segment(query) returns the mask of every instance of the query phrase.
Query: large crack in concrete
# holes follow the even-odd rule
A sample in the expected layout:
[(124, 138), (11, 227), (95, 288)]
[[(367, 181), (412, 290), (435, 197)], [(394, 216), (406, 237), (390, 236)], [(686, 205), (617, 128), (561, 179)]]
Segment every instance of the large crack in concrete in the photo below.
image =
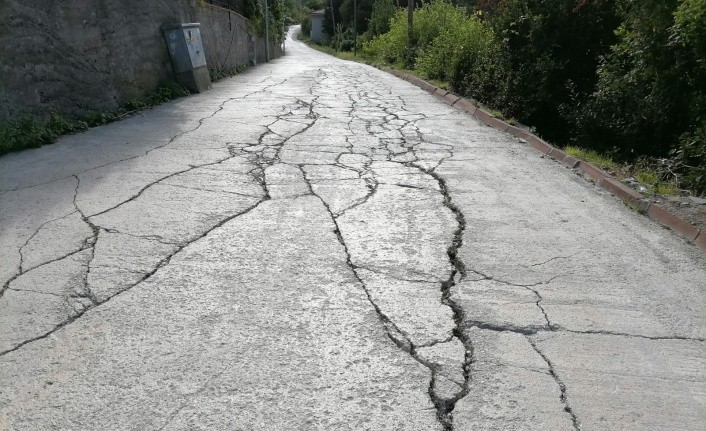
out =
[[(549, 373), (555, 381), (560, 391), (560, 401), (566, 414), (570, 416), (575, 431), (581, 431), (581, 423), (570, 402), (567, 385), (561, 378), (550, 358), (543, 351), (533, 337), (542, 333), (559, 333), (564, 332), (576, 334), (593, 334), (653, 340), (706, 341), (702, 338), (673, 335), (674, 336), (654, 336), (602, 330), (575, 330), (564, 327), (552, 321), (548, 312), (541, 303), (544, 299), (536, 287), (543, 285), (547, 285), (564, 274), (556, 275), (546, 280), (528, 284), (515, 283), (493, 277), (476, 270), (469, 270), (481, 278), (475, 281), (490, 280), (508, 286), (522, 288), (532, 292), (537, 298), (535, 304), (543, 316), (546, 322), (546, 326), (538, 326), (534, 325), (524, 326), (511, 325), (507, 324), (501, 325), (488, 322), (466, 319), (464, 325), (469, 328), (476, 328), (498, 332), (509, 332), (523, 335), (533, 349), (547, 365)], [(553, 261), (561, 259), (570, 259), (578, 253), (567, 256), (556, 256), (541, 262), (526, 266), (531, 267), (541, 266)]]
[[(557, 329), (556, 325), (552, 323), (546, 310), (541, 303), (544, 299), (540, 293), (535, 287), (548, 284), (558, 278), (562, 277), (564, 275), (562, 274), (554, 276), (546, 280), (528, 284), (522, 284), (514, 283), (492, 277), (476, 270), (472, 270), (470, 271), (480, 276), (482, 280), (490, 280), (504, 285), (523, 288), (531, 292), (537, 299), (535, 304), (542, 314), (546, 322), (547, 322), (546, 329), (553, 331)], [(550, 259), (546, 262), (539, 263), (539, 265), (544, 264), (555, 259)]]
[[(545, 281), (529, 284), (524, 284), (514, 283), (492, 277), (486, 274), (476, 270), (471, 270), (471, 272), (481, 277), (481, 280), (491, 280), (504, 285), (526, 289), (533, 293), (537, 299), (535, 304), (542, 314), (546, 322), (546, 327), (528, 326), (497, 325), (487, 322), (468, 320), (464, 323), (467, 326), (499, 332), (513, 332), (523, 335), (534, 350), (542, 359), (546, 363), (550, 375), (556, 383), (560, 392), (559, 400), (563, 406), (564, 411), (570, 416), (573, 426), (576, 431), (580, 431), (580, 422), (569, 401), (567, 391), (567, 386), (561, 379), (547, 355), (544, 353), (531, 337), (542, 331), (554, 332), (560, 329), (558, 326), (552, 323), (546, 310), (541, 304), (543, 298), (539, 292), (535, 287), (549, 283), (562, 275), (554, 276)], [(542, 265), (562, 257), (556, 257), (534, 265)]]
[(88, 216), (88, 218), (96, 217), (108, 213), (136, 200), (146, 191), (152, 187), (166, 180), (191, 171), (197, 169), (220, 164), (233, 158), (235, 156), (231, 155), (230, 156), (211, 162), (199, 165), (193, 165), (186, 169), (178, 171), (162, 177), (145, 185), (136, 193), (131, 196), (127, 199), (111, 207)]
[[(78, 181), (81, 174), (100, 169), (105, 167), (124, 162), (147, 156), (152, 152), (168, 146), (180, 138), (201, 128), (206, 120), (213, 117), (224, 109), (227, 103), (241, 98), (245, 98), (264, 91), (282, 83), (276, 83), (240, 97), (233, 97), (222, 101), (212, 113), (197, 120), (197, 125), (191, 129), (186, 130), (174, 135), (163, 144), (153, 147), (141, 154), (124, 158), (76, 172), (65, 176), (29, 186), (13, 188), (0, 192), (0, 196), (7, 193), (24, 190), (72, 178)], [(18, 271), (4, 283), (0, 290), (1, 298), (12, 282), (21, 276), (48, 264), (62, 260), (86, 249), (85, 247), (44, 262), (31, 268), (23, 268), (24, 262), (23, 250), (45, 225), (71, 215), (73, 212), (47, 221), (38, 226), (19, 249), (20, 261)], [(113, 207), (89, 216), (92, 217), (106, 213), (138, 197), (149, 187), (166, 179), (202, 166), (193, 166), (188, 169), (171, 174), (147, 185), (135, 195)], [(76, 203), (78, 185), (73, 200), (73, 206), (80, 212)], [(81, 212), (82, 217), (87, 224), (91, 225), (86, 216)], [(220, 163), (226, 159), (214, 163)]]
[[(427, 170), (426, 173), (436, 179), (438, 183), (444, 198), (444, 204), (455, 216), (458, 226), (454, 234), (452, 242), (447, 251), (453, 269), (448, 279), (441, 284), (442, 303), (450, 307), (453, 312), (455, 325), (454, 334), (464, 345), (466, 353), (465, 361), (463, 365), (464, 373), (464, 383), (463, 390), (450, 400), (442, 400), (437, 396), (435, 401), (439, 419), (446, 430), (453, 430), (453, 420), (452, 413), (457, 402), (466, 396), (470, 392), (469, 385), (471, 378), (471, 367), (473, 355), (473, 345), (469, 336), (465, 333), (463, 324), (464, 312), (461, 306), (452, 299), (450, 294), (451, 288), (456, 284), (457, 276), (460, 281), (465, 275), (465, 267), (458, 254), (463, 242), (463, 235), (466, 225), (464, 214), (453, 202), (449, 191), (443, 178), (432, 170)], [(422, 167), (417, 166), (420, 170), (425, 171)]]
[[(437, 409), (437, 417), (445, 430), (453, 430), (453, 418), (452, 413), (457, 402), (469, 393), (470, 371), (471, 362), (473, 357), (473, 348), (471, 340), (465, 333), (462, 325), (463, 317), (463, 309), (450, 298), (450, 289), (455, 285), (457, 277), (461, 280), (465, 274), (465, 267), (458, 255), (458, 251), (462, 244), (462, 237), (465, 226), (465, 217), (458, 207), (453, 204), (451, 196), (443, 178), (434, 172), (434, 168), (442, 163), (442, 159), (432, 169), (426, 169), (418, 164), (419, 158), (415, 150), (415, 144), (407, 146), (407, 140), (403, 137), (401, 150), (397, 153), (390, 151), (390, 162), (396, 156), (400, 156), (405, 153), (411, 153), (413, 157), (412, 161), (404, 163), (405, 166), (413, 167), (434, 178), (437, 182), (443, 196), (443, 203), (455, 216), (457, 223), (457, 228), (454, 233), (451, 245), (446, 250), (453, 269), (447, 280), (441, 283), (441, 294), (442, 302), (451, 308), (453, 312), (455, 326), (453, 335), (463, 343), (466, 351), (463, 367), (464, 375), (464, 382), (462, 390), (454, 397), (450, 399), (444, 399), (435, 392), (435, 383), (436, 375), (433, 370), (430, 385), (430, 396)], [(400, 130), (410, 124), (414, 125), (418, 143), (425, 142), (424, 138), (415, 121), (403, 121)], [(394, 113), (389, 113), (395, 120), (400, 120), (399, 116)], [(450, 342), (453, 337), (447, 340), (440, 340), (440, 342)], [(404, 101), (400, 99), (400, 103), (404, 106)], [(387, 145), (389, 151), (389, 140)]]
[(153, 270), (143, 275), (139, 281), (111, 295), (103, 300), (95, 302), (93, 306), (85, 309), (70, 317), (43, 334), (24, 341), (13, 347), (4, 351), (0, 352), (0, 357), (15, 351), (28, 344), (47, 338), (57, 331), (77, 320), (91, 309), (103, 305), (119, 295), (127, 292), (149, 279), (162, 268), (169, 264), (169, 263), (174, 256), (185, 248), (207, 236), (208, 234), (240, 216), (247, 214), (269, 199), (266, 195), (255, 204), (236, 214), (230, 216), (222, 220), (212, 227), (193, 239), (179, 246), (176, 251), (168, 255), (160, 261)]
[(80, 215), (82, 220), (92, 231), (92, 236), (85, 238), (82, 248), (90, 250), (90, 254), (89, 258), (85, 264), (85, 270), (83, 273), (82, 286), (82, 290), (78, 292), (79, 297), (87, 298), (91, 303), (87, 305), (87, 308), (91, 308), (97, 305), (99, 301), (90, 289), (88, 278), (90, 271), (90, 267), (91, 263), (95, 257), (95, 247), (98, 237), (100, 231), (100, 227), (91, 222), (91, 221), (78, 206), (76, 200), (77, 199), (81, 183), (79, 176), (74, 176), (76, 180), (76, 186), (73, 198), (73, 205)]
[(565, 384), (557, 373), (552, 362), (533, 340), (529, 336), (525, 336), (528, 342), (537, 353), (546, 363), (548, 367), (550, 375), (553, 377), (560, 390), (560, 400), (564, 407), (564, 411), (570, 416), (574, 429), (577, 431), (581, 430), (580, 422), (572, 407), (567, 394), (567, 388)]
[[(403, 98), (392, 93), (389, 89), (362, 91), (355, 89), (364, 83), (364, 78), (355, 79), (351, 89), (343, 90), (349, 101), (346, 121), (334, 120), (318, 110), (335, 109), (321, 102), (318, 91), (334, 81), (329, 75), (332, 71), (320, 69), (308, 89), (310, 100), (298, 98), (284, 106), (284, 112), (275, 116), (255, 142), (226, 145), (230, 156), (216, 161), (190, 167), (164, 176), (146, 185), (126, 200), (105, 210), (86, 216), (76, 203), (80, 185), (80, 172), (72, 175), (77, 181), (73, 202), (82, 219), (94, 233), (84, 240), (81, 251), (91, 249), (83, 279), (83, 293), (91, 303), (48, 331), (1, 352), (0, 356), (8, 354), (36, 341), (43, 339), (80, 318), (87, 312), (138, 286), (167, 265), (171, 259), (185, 248), (227, 223), (253, 210), (271, 198), (265, 171), (269, 167), (282, 163), (282, 150), (297, 136), (305, 135), (322, 119), (341, 122), (350, 135), (345, 136), (345, 147), (335, 147), (334, 152), (325, 145), (290, 148), (294, 150), (336, 153), (335, 162), (326, 165), (354, 171), (365, 184), (366, 194), (337, 212), (333, 211), (326, 199), (316, 192), (304, 164), (296, 164), (311, 194), (321, 201), (331, 220), (337, 238), (345, 254), (347, 264), (377, 315), (387, 336), (399, 349), (430, 371), (428, 395), (436, 410), (437, 420), (445, 431), (453, 430), (453, 410), (458, 401), (468, 395), (473, 351), (473, 345), (463, 326), (463, 309), (451, 297), (450, 290), (467, 272), (458, 254), (465, 226), (465, 217), (453, 201), (444, 179), (433, 170), (454, 154), (452, 145), (427, 141), (416, 123), (426, 115), (407, 111)], [(420, 176), (427, 178), (439, 187), (423, 187), (397, 181), (394, 187), (416, 189), (440, 194), (442, 205), (453, 214), (456, 224), (451, 241), (446, 251), (450, 268), (449, 275), (422, 274), (418, 281), (438, 283), (440, 302), (450, 308), (453, 317), (452, 332), (450, 336), (417, 344), (376, 302), (360, 271), (366, 269), (373, 271), (381, 269), (358, 267), (354, 262), (338, 221), (344, 214), (369, 202), (378, 192), (381, 182), (374, 168), (375, 162), (387, 162), (419, 172)], [(253, 167), (248, 173), (262, 189), (262, 198), (244, 210), (224, 218), (199, 234), (181, 243), (136, 282), (99, 301), (91, 292), (88, 279), (100, 230), (119, 232), (96, 225), (91, 219), (110, 212), (141, 197), (150, 187), (193, 170), (222, 163), (234, 157), (244, 157)], [(462, 367), (463, 381), (454, 383), (459, 387), (452, 396), (438, 392), (440, 380), (449, 378), (443, 375), (442, 366), (424, 356), (420, 351), (456, 341), (460, 341), (465, 351)], [(196, 131), (205, 121), (224, 109), (226, 103), (236, 99), (231, 98), (222, 102), (218, 109), (200, 120), (196, 127), (172, 137), (167, 143), (149, 150), (145, 154), (165, 146), (187, 133)], [(445, 155), (432, 161), (420, 157), (415, 150), (420, 144), (432, 145)], [(343, 155), (360, 155), (365, 157), (363, 164), (354, 168), (341, 161)], [(301, 125), (296, 131), (284, 134), (274, 127), (281, 121)], [(352, 139), (360, 133), (374, 139), (377, 144), (362, 144)], [(277, 86), (276, 83), (241, 97), (246, 98)], [(113, 162), (111, 164), (143, 156), (140, 155)]]
[(325, 200), (313, 191), (310, 180), (306, 178), (306, 172), (302, 170), (306, 181), (310, 188), (311, 194), (317, 197), (326, 209), (335, 227), (334, 232), (346, 255), (346, 262), (355, 278), (358, 283), (364, 291), (368, 300), (375, 311), (389, 339), (401, 350), (409, 355), (415, 360), (429, 370), (431, 374), (430, 383), (428, 391), (431, 399), (437, 411), (437, 417), (446, 431), (453, 429), (451, 423), (449, 416), (449, 410), (448, 401), (439, 399), (435, 393), (435, 383), (438, 373), (438, 368), (432, 363), (421, 357), (417, 352), (417, 348), (407, 334), (399, 328), (391, 318), (387, 316), (375, 301), (369, 289), (359, 273), (358, 268), (352, 261), (350, 252), (346, 243), (343, 237), (336, 217)]
[[(544, 299), (536, 287), (549, 284), (553, 281), (565, 275), (563, 274), (555, 275), (545, 280), (529, 284), (515, 283), (511, 282), (488, 275), (472, 268), (470, 272), (479, 276), (480, 278), (474, 281), (486, 280), (493, 281), (508, 286), (522, 288), (531, 292), (536, 296), (537, 300), (535, 304), (543, 316), (547, 324), (544, 326), (528, 326), (498, 325), (488, 322), (467, 319), (465, 322), (467, 327), (477, 327), (481, 329), (486, 329), (498, 332), (514, 332), (526, 335), (533, 335), (544, 332), (567, 332), (577, 334), (591, 334), (606, 335), (653, 340), (674, 340), (695, 341), (704, 342), (706, 338), (675, 335), (650, 335), (604, 330), (583, 330), (571, 329), (552, 321), (549, 314), (545, 308), (541, 303)], [(539, 266), (558, 259), (567, 259), (576, 255), (576, 253), (569, 256), (558, 256), (530, 266)]]
[(177, 139), (185, 135), (198, 130), (206, 119), (210, 118), (218, 112), (223, 109), (223, 104), (234, 99), (228, 99), (215, 111), (210, 115), (197, 120), (197, 125), (193, 128), (182, 132), (173, 136), (165, 143), (151, 148), (140, 154), (123, 158), (89, 168), (61, 177), (28, 186), (18, 187), (10, 189), (0, 192), (0, 196), (7, 193), (25, 190), (45, 185), (64, 180), (89, 172), (107, 167), (113, 165), (144, 157), (155, 151), (165, 147), (171, 144)]
[[(92, 235), (85, 238), (78, 249), (23, 271), (23, 260), (21, 260), (19, 271), (3, 285), (0, 297), (16, 279), (48, 264), (60, 261), (83, 251), (90, 250), (90, 255), (86, 263), (82, 278), (82, 285), (73, 293), (65, 297), (68, 306), (75, 311), (61, 322), (42, 334), (26, 339), (10, 348), (0, 352), (0, 357), (15, 351), (29, 344), (46, 338), (62, 328), (74, 322), (90, 310), (106, 303), (115, 297), (134, 288), (150, 278), (158, 271), (169, 263), (173, 257), (186, 247), (203, 238), (211, 232), (236, 218), (248, 213), (271, 198), (264, 176), (264, 167), (272, 162), (263, 163), (262, 157), (258, 157), (253, 160), (248, 153), (241, 153), (235, 146), (226, 143), (230, 155), (217, 161), (194, 165), (188, 168), (162, 177), (145, 185), (134, 195), (110, 208), (91, 215), (86, 215), (76, 203), (81, 183), (79, 174), (101, 167), (96, 167), (65, 177), (75, 179), (76, 184), (72, 201), (75, 211), (79, 213), (83, 222), (91, 229)], [(91, 218), (108, 213), (139, 198), (149, 188), (165, 180), (197, 169), (220, 164), (237, 157), (247, 157), (256, 166), (248, 172), (262, 189), (262, 196), (256, 203), (237, 213), (224, 218), (201, 233), (177, 245), (176, 249), (162, 258), (152, 270), (145, 273), (137, 282), (125, 287), (101, 300), (99, 300), (91, 290), (88, 278), (91, 270), (91, 263), (95, 257), (95, 249), (100, 231), (118, 232), (114, 229), (105, 228), (92, 222)], [(144, 154), (109, 163), (112, 164), (146, 155), (150, 152), (168, 145), (184, 134), (196, 131), (205, 121), (224, 109), (225, 104), (238, 98), (229, 98), (221, 103), (217, 110), (207, 116), (200, 119), (197, 127), (174, 136), (165, 144), (151, 149)], [(315, 117), (310, 124), (305, 125), (304, 129), (287, 137), (282, 137), (279, 147), (294, 136), (302, 133), (313, 125)], [(22, 247), (27, 245), (40, 229), (53, 220), (49, 220), (38, 227)], [(259, 93), (282, 83), (283, 81), (245, 95), (243, 98)], [(273, 133), (269, 128), (258, 138), (258, 145), (268, 133)], [(81, 305), (78, 309), (71, 300), (77, 301)], [(311, 105), (298, 99), (297, 104)]]
[[(415, 168), (424, 174), (433, 178), (437, 183), (443, 198), (443, 205), (453, 213), (457, 223), (457, 228), (454, 232), (452, 242), (446, 251), (453, 269), (447, 279), (441, 283), (441, 301), (452, 310), (455, 326), (452, 337), (427, 344), (431, 346), (449, 342), (455, 337), (462, 342), (466, 352), (463, 366), (464, 376), (464, 382), (462, 390), (454, 397), (446, 400), (435, 393), (434, 386), (436, 376), (433, 369), (430, 387), (430, 396), (437, 409), (437, 417), (445, 430), (453, 430), (453, 411), (457, 402), (467, 396), (470, 390), (469, 385), (471, 378), (471, 369), (473, 354), (473, 346), (472, 341), (465, 332), (463, 324), (464, 312), (461, 306), (452, 299), (450, 293), (453, 286), (465, 277), (465, 265), (457, 254), (463, 243), (463, 235), (466, 225), (464, 214), (453, 202), (450, 192), (443, 177), (436, 173), (435, 169), (447, 159), (453, 156), (453, 146), (446, 144), (440, 144), (446, 147), (448, 155), (439, 159), (437, 163), (430, 167), (425, 167), (420, 164), (420, 159), (415, 150), (420, 143), (437, 144), (427, 141), (417, 125), (417, 120), (403, 120), (395, 113), (385, 108), (386, 113), (395, 121), (401, 122), (397, 131), (403, 130), (409, 125), (413, 126), (416, 143), (410, 143), (400, 131), (401, 138), (400, 149), (396, 152), (389, 148), (391, 141), (385, 142), (388, 150), (388, 161), (400, 163), (405, 166)], [(412, 154), (412, 160), (403, 162), (394, 158), (400, 158), (406, 154)], [(402, 110), (405, 110), (404, 101), (401, 97), (396, 95)], [(419, 119), (426, 119), (425, 115), (418, 113)]]
[[(429, 397), (436, 409), (438, 420), (445, 431), (453, 430), (453, 418), (452, 413), (456, 403), (469, 393), (470, 367), (473, 355), (472, 343), (463, 328), (463, 309), (451, 299), (450, 290), (465, 273), (464, 266), (458, 255), (458, 250), (462, 244), (462, 237), (465, 226), (465, 218), (459, 208), (454, 205), (444, 179), (433, 171), (445, 159), (452, 156), (451, 146), (446, 146), (447, 155), (429, 169), (415, 163), (420, 160), (414, 152), (415, 144), (409, 144), (399, 131), (410, 125), (414, 125), (417, 120), (403, 120), (388, 107), (383, 105), (377, 96), (377, 110), (384, 112), (384, 123), (378, 125), (382, 131), (375, 130), (374, 121), (363, 119), (365, 131), (368, 135), (377, 137), (384, 150), (377, 158), (374, 150), (370, 153), (361, 153), (368, 158), (360, 169), (354, 169), (360, 179), (365, 177), (368, 193), (341, 211), (334, 212), (326, 200), (315, 191), (304, 165), (298, 165), (306, 182), (310, 192), (320, 200), (328, 212), (335, 229), (334, 231), (345, 253), (348, 266), (365, 293), (377, 315), (387, 335), (395, 345), (430, 371)], [(432, 178), (438, 185), (444, 206), (453, 213), (457, 226), (447, 252), (452, 269), (448, 278), (440, 282), (440, 294), (442, 303), (453, 311), (454, 327), (453, 334), (447, 338), (416, 345), (409, 336), (379, 306), (359, 271), (363, 270), (377, 271), (368, 267), (359, 267), (354, 262), (338, 221), (346, 212), (365, 204), (376, 194), (380, 184), (371, 166), (375, 159), (394, 163), (417, 170), (422, 174)], [(439, 366), (420, 355), (418, 349), (451, 342), (456, 338), (461, 341), (466, 351), (463, 366), (463, 380), (460, 390), (451, 398), (441, 396), (437, 387), (437, 379), (441, 378)], [(349, 104), (347, 129), (355, 135), (352, 124), (356, 118), (357, 99), (348, 93)], [(336, 160), (335, 166), (352, 169), (339, 161), (344, 154), (358, 154), (347, 136), (348, 152), (342, 152)], [(402, 139), (388, 139), (377, 134), (398, 131)], [(371, 100), (376, 99), (369, 91), (363, 95), (357, 94), (360, 99)], [(421, 133), (415, 125), (417, 144), (425, 142)], [(399, 97), (400, 106), (394, 108), (404, 110), (404, 101)], [(410, 185), (409, 188), (429, 189)], [(420, 114), (416, 114), (419, 119), (426, 118)], [(406, 184), (397, 184), (404, 188)]]
[(602, 330), (578, 330), (567, 328), (557, 324), (552, 324), (551, 329), (543, 326), (529, 325), (522, 326), (505, 324), (503, 325), (477, 320), (467, 319), (463, 321), (465, 327), (473, 327), (498, 332), (510, 332), (528, 336), (544, 333), (559, 333), (563, 332), (575, 334), (592, 335), (603, 335), (650, 340), (658, 341), (662, 340), (683, 341), (705, 342), (706, 339), (701, 337), (694, 337), (675, 335), (655, 336), (614, 331)]

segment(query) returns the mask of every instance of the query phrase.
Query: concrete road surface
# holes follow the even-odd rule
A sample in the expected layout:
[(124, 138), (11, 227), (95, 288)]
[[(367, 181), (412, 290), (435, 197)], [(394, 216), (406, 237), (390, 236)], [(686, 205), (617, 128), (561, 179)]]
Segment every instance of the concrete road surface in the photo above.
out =
[(60, 139), (55, 145), (0, 157), (0, 430), (705, 430), (706, 415), (706, 259), (694, 247), (518, 140), (488, 127), (405, 82), (366, 65), (340, 61), (289, 40), (286, 56), (214, 85), (213, 90), (150, 109), (125, 120)]

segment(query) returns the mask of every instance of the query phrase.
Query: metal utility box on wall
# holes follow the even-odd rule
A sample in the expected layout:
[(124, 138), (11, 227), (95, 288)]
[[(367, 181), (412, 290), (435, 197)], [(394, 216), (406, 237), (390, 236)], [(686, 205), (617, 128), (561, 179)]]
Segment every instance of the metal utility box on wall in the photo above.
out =
[(201, 92), (208, 89), (211, 83), (209, 72), (207, 67), (205, 55), (199, 27), (200, 23), (187, 23), (185, 24), (171, 24), (162, 26), (176, 77), (177, 82), (183, 86), (194, 92)]

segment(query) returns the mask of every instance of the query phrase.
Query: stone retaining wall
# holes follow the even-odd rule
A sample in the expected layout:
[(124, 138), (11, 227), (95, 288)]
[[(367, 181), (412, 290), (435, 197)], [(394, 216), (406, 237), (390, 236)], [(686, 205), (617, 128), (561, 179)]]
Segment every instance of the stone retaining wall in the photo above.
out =
[[(83, 0), (79, 2), (63, 0), (5, 0), (0, 3), (0, 78), (0, 122), (26, 115), (47, 115), (51, 109), (67, 114), (83, 114), (93, 111), (109, 111), (117, 109), (126, 100), (140, 97), (157, 87), (161, 81), (172, 79), (171, 64), (161, 30), (161, 24), (177, 22), (201, 22), (203, 40), (209, 68), (228, 70), (250, 63), (256, 56), (258, 62), (264, 61), (264, 40), (258, 40), (250, 29), (248, 20), (234, 12), (192, 0)], [(271, 59), (281, 54), (273, 48)]]
[[(201, 30), (207, 62), (210, 69), (228, 71), (245, 64), (266, 62), (266, 53), (265, 38), (256, 36), (254, 32), (249, 26), (249, 20), (235, 12), (215, 6), (207, 5), (198, 9), (197, 16), (197, 21), (201, 23)], [(278, 43), (273, 41), (270, 46), (270, 58), (277, 58), (283, 54), (281, 47)]]

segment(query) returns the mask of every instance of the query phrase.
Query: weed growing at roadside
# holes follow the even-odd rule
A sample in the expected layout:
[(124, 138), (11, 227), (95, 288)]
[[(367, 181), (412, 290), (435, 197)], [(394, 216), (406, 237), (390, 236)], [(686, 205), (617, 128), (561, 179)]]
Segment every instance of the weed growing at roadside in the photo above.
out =
[(125, 104), (124, 109), (128, 111), (132, 111), (158, 105), (165, 102), (189, 95), (189, 91), (175, 82), (172, 81), (161, 84), (155, 91), (148, 93), (143, 99), (130, 99)]
[(43, 145), (52, 143), (61, 135), (87, 129), (88, 125), (84, 122), (75, 121), (52, 111), (48, 120), (43, 122), (33, 117), (27, 116), (14, 121), (11, 121), (0, 125), (0, 155), (21, 149), (41, 147)]
[(602, 168), (600, 169), (612, 170), (616, 169), (617, 165), (609, 156), (602, 155), (595, 151), (572, 146), (568, 146), (563, 149), (567, 154), (575, 158), (583, 160), (596, 166)]
[(212, 82), (220, 81), (219, 80), (234, 76), (241, 73), (249, 67), (246, 65), (242, 65), (236, 67), (232, 69), (209, 69), (209, 73)]
[(63, 135), (84, 130), (88, 128), (105, 124), (119, 119), (134, 111), (154, 106), (171, 100), (189, 95), (189, 91), (174, 82), (168, 82), (161, 85), (155, 91), (148, 93), (143, 99), (132, 99), (126, 102), (124, 107), (115, 112), (91, 112), (79, 118), (71, 118), (51, 110), (48, 120), (43, 120), (33, 116), (27, 116), (0, 124), (0, 155), (29, 148), (35, 148), (55, 142), (57, 138)]
[(652, 159), (642, 159), (633, 165), (621, 164), (617, 163), (610, 157), (599, 153), (593, 150), (588, 150), (571, 146), (563, 148), (567, 154), (573, 157), (587, 162), (599, 167), (612, 173), (620, 178), (633, 178), (643, 187), (642, 191), (649, 194), (666, 195), (678, 195), (682, 193), (676, 178), (660, 167), (658, 160)]

